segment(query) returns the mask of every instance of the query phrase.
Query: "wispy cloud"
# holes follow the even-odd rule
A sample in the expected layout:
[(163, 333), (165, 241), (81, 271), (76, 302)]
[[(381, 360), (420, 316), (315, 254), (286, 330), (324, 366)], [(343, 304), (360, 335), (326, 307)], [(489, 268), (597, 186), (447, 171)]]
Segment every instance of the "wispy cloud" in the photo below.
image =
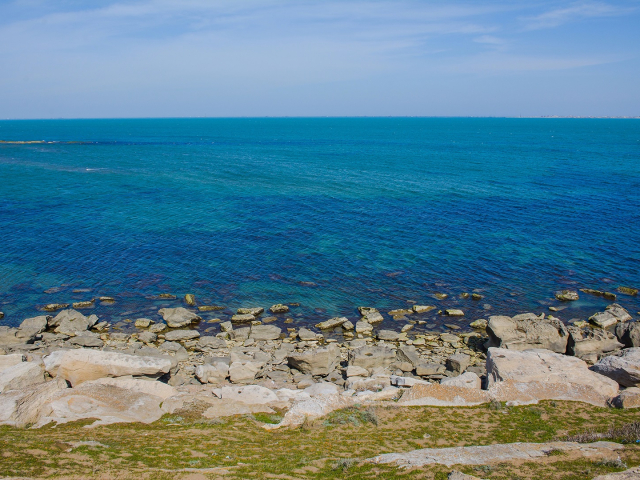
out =
[(564, 7), (553, 9), (538, 15), (521, 18), (525, 23), (526, 30), (533, 30), (557, 27), (567, 23), (590, 18), (605, 17), (622, 15), (634, 10), (634, 7), (612, 5), (612, 4), (601, 2), (576, 2)]

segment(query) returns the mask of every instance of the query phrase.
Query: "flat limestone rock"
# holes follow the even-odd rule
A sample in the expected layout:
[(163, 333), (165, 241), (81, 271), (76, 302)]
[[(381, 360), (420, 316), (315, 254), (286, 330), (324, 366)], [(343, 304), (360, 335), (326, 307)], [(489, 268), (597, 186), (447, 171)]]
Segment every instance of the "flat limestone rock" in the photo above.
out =
[(267, 404), (279, 401), (278, 396), (271, 390), (265, 387), (254, 385), (248, 385), (241, 387), (222, 387), (220, 392), (222, 400), (226, 400), (240, 402), (247, 404)]
[(0, 355), (0, 373), (4, 370), (12, 367), (16, 365), (25, 361), (25, 358), (23, 354), (10, 354), (8, 355)]
[(622, 472), (613, 473), (597, 476), (592, 480), (636, 480), (640, 479), (640, 467), (635, 467)]
[(521, 314), (512, 318), (507, 316), (490, 316), (486, 329), (489, 335), (488, 348), (493, 347), (505, 348), (512, 350), (524, 350), (538, 348), (545, 349), (564, 354), (567, 350), (568, 332), (561, 320), (537, 317), (533, 314)]
[(581, 385), (587, 388), (591, 388), (594, 392), (609, 397), (617, 396), (619, 385), (611, 379), (590, 370), (585, 362), (575, 357), (562, 355), (546, 350), (538, 349), (523, 351), (518, 351), (495, 348), (489, 348), (487, 355), (487, 382), (489, 388), (497, 382), (509, 380), (521, 383), (527, 383), (534, 382)]
[(318, 375), (325, 376), (332, 372), (340, 362), (341, 358), (340, 348), (333, 343), (327, 347), (314, 349), (303, 352), (293, 352), (287, 357), (289, 366), (296, 369), (305, 374)]
[(593, 460), (605, 458), (617, 457), (616, 451), (624, 449), (624, 445), (602, 441), (588, 444), (582, 444), (575, 442), (519, 443), (461, 447), (441, 448), (431, 448), (416, 450), (406, 453), (394, 453), (381, 455), (365, 460), (369, 463), (378, 464), (394, 464), (399, 467), (409, 468), (435, 464), (451, 466), (456, 465), (483, 465), (518, 460), (529, 461), (534, 459), (548, 456), (552, 451), (571, 452), (577, 452), (582, 456)]
[(51, 422), (62, 423), (86, 419), (98, 419), (90, 427), (115, 423), (125, 423), (134, 422), (151, 423), (159, 419), (164, 413), (161, 409), (162, 398), (110, 385), (106, 385), (86, 383), (74, 388), (65, 390), (59, 393), (43, 407), (44, 414), (34, 426), (39, 427)]
[(487, 391), (459, 386), (436, 384), (427, 384), (429, 385), (418, 384), (406, 391), (398, 402), (398, 406), (473, 406), (488, 403), (491, 399)]
[(174, 387), (162, 382), (154, 380), (147, 380), (130, 377), (117, 377), (115, 378), (102, 378), (86, 382), (87, 385), (91, 384), (96, 385), (109, 385), (128, 390), (158, 397), (164, 400), (177, 394), (178, 392)]
[(83, 382), (105, 377), (136, 376), (142, 376), (157, 377), (169, 372), (172, 366), (171, 360), (163, 357), (129, 355), (115, 352), (108, 352), (85, 349), (67, 351), (52, 364), (58, 363), (57, 375), (71, 383), (74, 387)]
[(212, 405), (203, 412), (202, 416), (210, 419), (215, 418), (258, 413), (268, 413), (272, 414), (276, 413), (272, 408), (264, 404), (248, 404), (231, 400), (217, 399), (212, 402)]
[(607, 406), (609, 401), (609, 396), (602, 394), (590, 386), (570, 383), (551, 383), (536, 381), (524, 383), (520, 383), (512, 380), (509, 380), (493, 384), (488, 391), (489, 397), (493, 400), (502, 402), (506, 402), (510, 405), (525, 405), (536, 404), (540, 401), (547, 400), (579, 401), (601, 407)]
[(262, 427), (268, 430), (280, 428), (286, 426), (291, 427), (295, 427), (303, 424), (306, 419), (312, 419), (321, 417), (326, 415), (333, 411), (351, 406), (355, 403), (354, 397), (346, 397), (335, 393), (330, 395), (320, 395), (305, 399), (300, 400), (295, 402), (292, 407), (288, 410), (283, 419), (279, 424), (266, 424)]

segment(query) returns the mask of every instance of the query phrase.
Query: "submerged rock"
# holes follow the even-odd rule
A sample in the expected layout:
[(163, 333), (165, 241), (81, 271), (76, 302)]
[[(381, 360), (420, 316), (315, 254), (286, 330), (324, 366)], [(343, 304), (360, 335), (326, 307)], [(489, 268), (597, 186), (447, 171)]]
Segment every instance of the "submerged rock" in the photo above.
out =
[(575, 301), (579, 299), (579, 296), (577, 291), (569, 290), (563, 290), (555, 293), (555, 298), (561, 301)]

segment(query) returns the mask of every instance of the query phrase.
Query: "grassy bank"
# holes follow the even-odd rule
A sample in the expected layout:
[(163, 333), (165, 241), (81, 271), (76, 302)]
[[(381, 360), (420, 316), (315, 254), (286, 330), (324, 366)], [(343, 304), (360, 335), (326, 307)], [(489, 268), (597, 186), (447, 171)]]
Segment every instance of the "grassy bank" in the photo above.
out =
[[(496, 443), (549, 441), (587, 432), (611, 430), (610, 436), (620, 436), (620, 427), (640, 420), (640, 411), (606, 409), (573, 402), (543, 402), (534, 406), (512, 407), (496, 404), (467, 408), (403, 407), (351, 408), (305, 424), (301, 429), (266, 432), (260, 422), (277, 422), (277, 416), (248, 416), (210, 421), (190, 417), (188, 413), (166, 416), (153, 424), (120, 424), (89, 429), (84, 427), (88, 422), (46, 427), (36, 430), (0, 427), (0, 471), (4, 476), (43, 478), (168, 479), (183, 478), (187, 479), (302, 478), (314, 479), (333, 478), (409, 478), (444, 479), (453, 468), (438, 466), (403, 471), (389, 466), (362, 464), (360, 460), (382, 453), (409, 451), (420, 448), (491, 444)], [(602, 473), (621, 470), (622, 465), (611, 462), (594, 462), (565, 455), (551, 455), (535, 463), (503, 464), (481, 467), (461, 467), (460, 471), (491, 479), (587, 479)], [(630, 467), (640, 464), (640, 444), (628, 437), (613, 440), (632, 440), (621, 454), (621, 460)]]

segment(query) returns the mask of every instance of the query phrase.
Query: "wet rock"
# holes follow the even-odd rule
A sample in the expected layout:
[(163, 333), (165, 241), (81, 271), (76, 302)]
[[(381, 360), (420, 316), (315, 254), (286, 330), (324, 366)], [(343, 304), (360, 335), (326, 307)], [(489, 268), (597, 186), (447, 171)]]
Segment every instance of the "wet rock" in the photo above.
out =
[(74, 309), (89, 308), (93, 307), (95, 303), (95, 299), (91, 299), (93, 300), (87, 301), (75, 302), (71, 304)]
[(298, 332), (298, 336), (301, 341), (312, 341), (317, 340), (318, 336), (319, 335), (310, 330), (303, 327)]
[(182, 307), (178, 307), (176, 308), (164, 308), (159, 310), (158, 312), (163, 318), (169, 328), (180, 328), (185, 327), (202, 319), (195, 313)]
[(555, 293), (555, 297), (557, 300), (564, 301), (575, 301), (579, 299), (579, 296), (577, 291), (569, 290), (563, 290)]
[(196, 304), (195, 295), (191, 294), (186, 294), (184, 298), (185, 299), (185, 303), (189, 306), (195, 306)]
[(35, 362), (21, 362), (0, 371), (0, 393), (12, 390), (20, 390), (30, 386), (39, 384), (45, 382), (43, 365)]
[(156, 323), (158, 324), (154, 324), (149, 327), (149, 332), (152, 333), (156, 334), (161, 332), (167, 329), (167, 324), (163, 323)]
[(173, 342), (182, 342), (201, 337), (200, 336), (200, 332), (193, 330), (173, 330), (165, 333), (165, 340)]
[[(162, 357), (136, 356), (113, 352), (107, 352), (96, 350), (78, 349), (65, 351), (57, 362), (59, 365), (55, 372), (56, 375), (68, 381), (71, 385), (75, 386), (84, 382), (104, 377), (133, 376), (146, 376), (155, 378), (169, 372), (172, 365), (170, 360)], [(45, 356), (45, 366), (50, 374), (55, 374), (50, 368), (56, 365), (50, 364), (48, 368)]]
[(477, 301), (481, 300), (485, 297), (483, 295), (476, 293), (472, 293), (471, 298), (473, 299), (471, 300)]
[(413, 305), (412, 308), (413, 312), (421, 314), (426, 313), (432, 310), (436, 309), (436, 307), (434, 306), (420, 305)]
[(377, 335), (379, 340), (388, 341), (397, 341), (399, 337), (399, 333), (389, 330), (380, 330)]
[(136, 319), (135, 324), (134, 322), (135, 327), (140, 328), (149, 328), (151, 324), (156, 323), (152, 320), (147, 318), (138, 318), (140, 319)]
[(159, 300), (160, 299), (165, 299), (172, 300), (177, 298), (176, 295), (166, 293), (162, 293), (158, 295)]
[(231, 317), (231, 322), (236, 323), (247, 323), (251, 322), (255, 320), (255, 316), (251, 314), (236, 314)]
[(292, 352), (287, 358), (289, 366), (298, 370), (303, 373), (315, 376), (323, 376), (327, 375), (335, 369), (340, 364), (341, 358), (340, 349), (334, 343), (326, 347), (313, 349), (303, 352)]
[(640, 388), (632, 387), (624, 390), (619, 393), (619, 395), (610, 400), (610, 405), (616, 408), (640, 408)]
[(335, 317), (328, 320), (316, 324), (316, 327), (322, 330), (330, 330), (343, 325), (343, 324), (349, 320), (345, 317)]
[(362, 320), (361, 320), (356, 323), (355, 328), (356, 333), (369, 336), (372, 335), (373, 331), (373, 326), (367, 322)]
[(478, 319), (471, 323), (470, 322), (470, 327), (477, 329), (484, 329), (487, 327), (488, 323), (486, 319)]
[(464, 312), (462, 310), (458, 309), (447, 309), (446, 308), (445, 313), (447, 316), (464, 316)]
[(600, 361), (591, 367), (591, 370), (614, 380), (621, 385), (627, 387), (640, 387), (640, 348), (630, 348), (622, 351), (619, 356), (612, 355), (601, 359)]
[(240, 315), (251, 315), (255, 317), (260, 316), (263, 312), (264, 314), (264, 308), (258, 307), (253, 307), (249, 308), (238, 308), (237, 310), (237, 314)]
[(365, 346), (349, 351), (349, 365), (359, 366), (370, 371), (379, 367), (387, 367), (396, 360), (396, 351), (386, 346)]
[(622, 286), (617, 288), (618, 292), (628, 295), (634, 296), (638, 295), (638, 289), (635, 288), (625, 287)]
[(198, 310), (202, 312), (207, 312), (212, 311), (223, 310), (226, 308), (222, 306), (209, 305), (205, 305), (207, 306), (198, 306)]
[(514, 317), (500, 316), (490, 316), (486, 331), (489, 335), (489, 340), (486, 345), (487, 348), (496, 347), (514, 350), (523, 350), (541, 348), (564, 354), (567, 348), (568, 332), (563, 323), (559, 319), (539, 317), (533, 314), (522, 314)]
[(272, 325), (255, 325), (251, 327), (250, 337), (257, 341), (266, 341), (279, 339), (282, 331), (279, 327)]
[(567, 354), (581, 358), (585, 358), (590, 355), (599, 355), (619, 349), (623, 346), (614, 335), (609, 332), (603, 330), (581, 329), (577, 327), (568, 327), (569, 337), (567, 348)]
[(55, 311), (64, 309), (70, 306), (68, 304), (52, 303), (54, 304), (49, 304), (43, 307), (43, 310), (50, 312), (54, 312)]
[(608, 398), (617, 395), (618, 384), (611, 379), (590, 370), (585, 362), (577, 358), (558, 354), (547, 350), (538, 349), (526, 351), (518, 351), (496, 348), (490, 348), (487, 354), (487, 380), (489, 388), (496, 383), (508, 380), (521, 383), (538, 382), (548, 384), (569, 384), (581, 386), (591, 390), (597, 394)]
[(481, 379), (474, 373), (470, 372), (466, 372), (456, 377), (445, 378), (440, 382), (442, 386), (443, 385), (462, 387), (466, 388), (477, 389), (479, 390), (481, 387)]
[(289, 307), (285, 305), (281, 304), (278, 304), (271, 306), (269, 310), (273, 313), (276, 314), (286, 313), (289, 312)]
[(616, 336), (621, 343), (626, 347), (640, 347), (640, 323), (636, 322), (626, 322), (617, 325), (615, 332)]
[(447, 298), (448, 298), (448, 294), (440, 293), (436, 293), (433, 295), (436, 299), (441, 300), (443, 300)]

